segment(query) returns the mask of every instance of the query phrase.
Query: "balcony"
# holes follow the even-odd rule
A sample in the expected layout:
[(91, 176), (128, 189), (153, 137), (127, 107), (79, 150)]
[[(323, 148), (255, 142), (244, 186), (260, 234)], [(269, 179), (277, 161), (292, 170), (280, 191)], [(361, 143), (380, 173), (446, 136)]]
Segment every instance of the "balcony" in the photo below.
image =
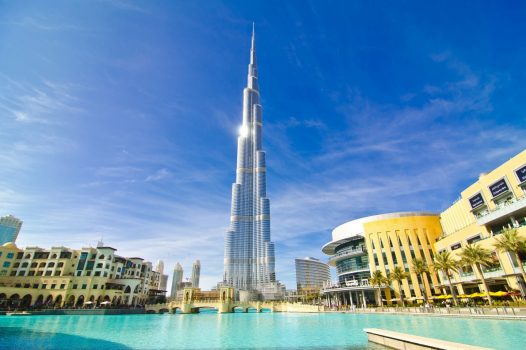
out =
[(352, 248), (343, 250), (337, 253), (329, 258), (329, 263), (335, 264), (338, 261), (351, 257), (363, 255), (367, 253), (366, 248), (363, 246), (359, 246)]
[(490, 211), (486, 214), (480, 215), (477, 219), (477, 224), (483, 226), (481, 225), (486, 225), (500, 219), (511, 215), (521, 210), (526, 208), (526, 197), (522, 196), (511, 200), (502, 204), (498, 207)]

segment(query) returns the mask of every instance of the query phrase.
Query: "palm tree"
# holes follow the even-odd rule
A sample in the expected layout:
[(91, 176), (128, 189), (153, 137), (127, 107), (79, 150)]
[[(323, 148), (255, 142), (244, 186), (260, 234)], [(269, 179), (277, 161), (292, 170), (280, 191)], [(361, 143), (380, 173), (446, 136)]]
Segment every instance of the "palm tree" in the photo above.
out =
[(376, 270), (372, 273), (372, 277), (369, 280), (370, 284), (374, 287), (374, 286), (378, 286), (379, 287), (378, 291), (380, 306), (383, 306), (381, 290), (380, 288), (387, 283), (388, 283), (388, 279), (383, 275), (382, 271), (378, 270)]
[(435, 256), (434, 262), (434, 266), (435, 270), (439, 270), (443, 272), (447, 276), (448, 282), (454, 302), (455, 306), (458, 306), (458, 302), (456, 297), (456, 293), (452, 285), (451, 280), (451, 272), (457, 272), (458, 261), (452, 258), (450, 252), (444, 251)]
[(485, 291), (490, 306), (492, 306), (492, 301), (483, 272), (481, 266), (490, 266), (493, 264), (493, 260), (491, 254), (489, 250), (482, 247), (479, 245), (475, 244), (473, 245), (469, 245), (464, 248), (460, 254), (462, 258), (462, 264), (472, 266), (478, 273), (481, 278)]
[(413, 273), (420, 277), (420, 278), (422, 282), (423, 286), (421, 284), (420, 286), (424, 300), (424, 303), (428, 304), (427, 303), (427, 294), (426, 292), (424, 279), (427, 278), (425, 274), (429, 273), (429, 268), (427, 264), (424, 260), (416, 258), (412, 260), (412, 265), (411, 269)]
[(519, 255), (519, 252), (526, 251), (526, 240), (518, 236), (517, 229), (507, 229), (501, 234), (500, 238), (496, 238), (496, 242), (494, 246), (498, 251), (503, 252), (507, 252), (514, 255), (518, 263), (524, 283), (526, 283), (526, 275), (522, 261)]
[(398, 285), (399, 289), (400, 299), (401, 297), (402, 304), (405, 308), (405, 304), (403, 295), (402, 280), (406, 279), (408, 276), (407, 272), (398, 266), (397, 266), (389, 273), (388, 278), (391, 281), (396, 281)]

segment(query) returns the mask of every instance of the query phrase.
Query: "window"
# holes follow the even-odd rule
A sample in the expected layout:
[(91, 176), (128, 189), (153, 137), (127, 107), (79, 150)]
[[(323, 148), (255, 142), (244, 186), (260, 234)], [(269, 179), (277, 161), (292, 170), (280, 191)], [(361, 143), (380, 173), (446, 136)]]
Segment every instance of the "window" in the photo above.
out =
[(96, 277), (100, 276), (101, 272), (99, 271), (95, 271), (94, 274), (95, 278)]
[(38, 289), (39, 285), (40, 284), (33, 284), (32, 288), (34, 289)]
[(456, 243), (456, 244), (451, 245), (451, 249), (452, 251), (458, 249), (462, 248), (461, 247), (461, 244), (460, 243)]
[(36, 268), (38, 264), (35, 262), (33, 262), (30, 267), (32, 268)]
[(50, 289), (55, 289), (56, 288), (56, 284), (51, 284)]
[(98, 287), (97, 283), (96, 285), (95, 283), (93, 286), (93, 289), (97, 289)]
[(45, 262), (41, 262), (39, 265), (39, 268), (41, 268), (45, 267), (46, 263)]
[(6, 257), (8, 258), (6, 259), (12, 259), (14, 257), (14, 253), (8, 253)]
[(24, 284), (24, 288), (30, 288), (30, 284), (26, 283), (28, 284)]
[(102, 263), (98, 263), (96, 266), (96, 268), (102, 268), (103, 266), (103, 264)]
[(77, 271), (77, 276), (81, 276), (82, 272), (83, 271)]
[(28, 272), (28, 276), (34, 276), (35, 275), (35, 271), (31, 270)]
[(51, 276), (52, 275), (52, 271), (46, 271), (45, 276)]
[(26, 254), (25, 259), (30, 259), (31, 258), (30, 254)]
[(59, 262), (57, 265), (58, 268), (59, 266), (59, 268), (64, 266), (64, 263), (63, 262)]
[(55, 265), (55, 263), (54, 262), (50, 262), (49, 264), (48, 262), (48, 268), (54, 267)]
[(28, 262), (23, 262), (25, 263), (22, 263), (21, 267), (24, 268), (28, 267), (29, 263), (28, 265)]
[(65, 289), (65, 284), (61, 284), (60, 287), (60, 289)]
[(41, 289), (46, 289), (47, 285), (48, 284), (42, 284), (41, 287)]
[(481, 240), (481, 236), (480, 235), (481, 234), (477, 235), (466, 240), (467, 244), (472, 244)]
[(72, 289), (77, 289), (77, 284), (73, 284)]
[(18, 273), (18, 276), (24, 276), (25, 272), (24, 270), (20, 270)]
[(106, 272), (104, 272), (104, 277), (107, 277), (108, 275), (108, 273)]
[(82, 284), (82, 289), (86, 289), (87, 288), (87, 284)]
[(9, 267), (11, 263), (7, 261), (4, 261), (3, 266), (3, 268), (8, 268)]

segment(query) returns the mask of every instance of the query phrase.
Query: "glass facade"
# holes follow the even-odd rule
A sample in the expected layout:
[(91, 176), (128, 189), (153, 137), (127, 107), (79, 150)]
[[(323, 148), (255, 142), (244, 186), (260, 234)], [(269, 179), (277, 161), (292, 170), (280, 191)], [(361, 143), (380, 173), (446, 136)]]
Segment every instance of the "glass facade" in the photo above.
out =
[(328, 281), (330, 281), (330, 271), (328, 265), (314, 258), (309, 258), (299, 259), (295, 259), (297, 292), (318, 290)]
[(267, 290), (270, 284), (276, 281), (274, 244), (271, 240), (270, 233), (270, 203), (266, 193), (266, 168), (265, 153), (262, 148), (262, 108), (260, 104), (254, 35), (253, 34), (248, 71), (247, 87), (243, 90), (243, 120), (238, 139), (236, 180), (232, 187), (231, 218), (230, 228), (225, 234), (224, 268), (224, 284), (243, 290)]
[(11, 215), (0, 218), (0, 245), (10, 242), (15, 242), (19, 233), (22, 223), (22, 221)]

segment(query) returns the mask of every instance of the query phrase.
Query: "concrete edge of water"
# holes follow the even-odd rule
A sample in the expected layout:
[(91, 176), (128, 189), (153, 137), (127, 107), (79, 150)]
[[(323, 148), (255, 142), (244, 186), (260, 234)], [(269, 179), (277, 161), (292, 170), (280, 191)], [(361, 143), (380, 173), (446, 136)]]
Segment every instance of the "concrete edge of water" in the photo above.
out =
[(448, 350), (492, 350), (487, 348), (459, 343), (424, 337), (377, 328), (365, 328), (364, 331), (367, 335), (369, 342), (382, 345), (392, 349), (405, 350), (423, 350), (427, 349)]

